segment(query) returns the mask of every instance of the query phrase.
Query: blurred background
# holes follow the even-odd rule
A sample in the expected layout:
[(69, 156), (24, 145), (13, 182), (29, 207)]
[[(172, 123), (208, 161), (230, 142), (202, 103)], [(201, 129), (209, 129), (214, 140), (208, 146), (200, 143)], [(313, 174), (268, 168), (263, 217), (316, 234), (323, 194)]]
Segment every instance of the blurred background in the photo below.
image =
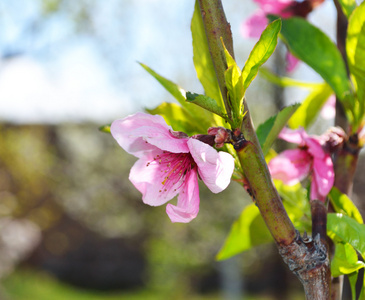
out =
[[(173, 102), (172, 97), (136, 63), (142, 62), (189, 91), (203, 93), (193, 67), (190, 23), (195, 1), (143, 0), (0, 0), (0, 299), (18, 300), (81, 299), (304, 299), (299, 282), (286, 268), (273, 245), (264, 245), (223, 262), (216, 262), (215, 258), (233, 222), (250, 200), (239, 185), (233, 182), (224, 193), (213, 195), (201, 184), (201, 208), (198, 218), (189, 224), (171, 224), (163, 207), (149, 207), (142, 203), (140, 194), (128, 180), (127, 174), (135, 159), (123, 152), (109, 134), (98, 131), (100, 126), (145, 108), (152, 108), (164, 101)], [(292, 88), (283, 91), (258, 76), (246, 94), (256, 126), (287, 104), (302, 101), (307, 91)], [(232, 28), (237, 62), (242, 67), (256, 41), (241, 37), (240, 28), (242, 23), (257, 7), (252, 1), (236, 0), (223, 0), (225, 11)], [(336, 13), (332, 2), (328, 0), (308, 18), (334, 39)], [(285, 47), (281, 44), (265, 66), (280, 74), (284, 72)], [(290, 76), (302, 80), (320, 82), (321, 78), (302, 63)], [(318, 120), (313, 129), (321, 133), (332, 120)], [(361, 178), (359, 173), (354, 188), (360, 187)]]

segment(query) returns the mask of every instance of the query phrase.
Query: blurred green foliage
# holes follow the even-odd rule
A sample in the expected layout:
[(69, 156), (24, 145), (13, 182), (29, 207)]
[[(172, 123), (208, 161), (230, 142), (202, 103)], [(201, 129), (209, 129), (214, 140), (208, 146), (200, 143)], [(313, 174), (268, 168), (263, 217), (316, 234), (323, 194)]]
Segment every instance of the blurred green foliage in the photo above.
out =
[(76, 244), (72, 244), (75, 240), (72, 236), (73, 232), (62, 232), (59, 225), (67, 216), (89, 230), (107, 238), (122, 238), (128, 240), (138, 240), (147, 263), (145, 274), (145, 286), (162, 291), (174, 291), (179, 294), (193, 293), (204, 276), (217, 272), (217, 264), (214, 258), (222, 244), (232, 222), (249, 201), (237, 183), (232, 183), (228, 189), (219, 195), (213, 194), (201, 184), (201, 206), (198, 218), (189, 224), (172, 224), (165, 212), (165, 207), (151, 207), (142, 203), (141, 195), (128, 180), (129, 169), (136, 159), (125, 153), (109, 135), (97, 130), (98, 126), (91, 124), (65, 124), (57, 126), (37, 125), (0, 125), (0, 206), (0, 218), (8, 217), (29, 219), (40, 227), (47, 235), (45, 247), (49, 254), (58, 257), (70, 250), (80, 246), (80, 238), (76, 239)]

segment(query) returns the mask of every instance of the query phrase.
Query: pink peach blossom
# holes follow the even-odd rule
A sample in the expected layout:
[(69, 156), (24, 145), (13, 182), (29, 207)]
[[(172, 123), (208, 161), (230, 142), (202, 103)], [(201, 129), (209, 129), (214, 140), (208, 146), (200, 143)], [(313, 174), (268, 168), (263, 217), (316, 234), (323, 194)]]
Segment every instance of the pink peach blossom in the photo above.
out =
[(137, 113), (113, 122), (111, 126), (112, 135), (123, 149), (129, 153), (139, 158), (130, 171), (129, 178), (132, 183), (142, 194), (143, 202), (152, 206), (160, 206), (178, 195), (177, 205), (167, 204), (166, 211), (172, 222), (189, 222), (197, 216), (199, 209), (199, 194), (198, 177), (202, 179), (209, 189), (214, 193), (220, 192), (228, 186), (234, 169), (234, 158), (226, 152), (218, 152), (211, 146), (181, 132), (174, 132), (161, 116), (142, 113)]
[(259, 9), (244, 22), (243, 23), (241, 29), (242, 35), (245, 37), (259, 37), (268, 24), (268, 21), (266, 17), (269, 14), (278, 15), (285, 18), (295, 15), (287, 9), (293, 2), (293, 0), (253, 0), (259, 5)]
[(335, 118), (336, 112), (336, 97), (333, 93), (328, 99), (321, 109), (320, 114), (323, 119), (330, 120)]
[(269, 162), (269, 168), (273, 178), (281, 180), (286, 184), (291, 185), (296, 184), (308, 176), (311, 176), (311, 182), (310, 199), (325, 201), (325, 199), (332, 187), (334, 182), (334, 173), (332, 160), (329, 154), (322, 147), (323, 142), (321, 138), (316, 136), (309, 136), (302, 127), (297, 130), (292, 130), (284, 128), (278, 136), (282, 139), (292, 143), (298, 144), (298, 148), (284, 151)]
[[(256, 38), (260, 37), (261, 34), (268, 24), (267, 15), (277, 15), (283, 18), (287, 18), (295, 16), (306, 17), (310, 12), (325, 0), (306, 0), (302, 1), (288, 0), (253, 0), (259, 5), (259, 9), (255, 12), (246, 20), (242, 23), (241, 30), (241, 34), (245, 37)], [(286, 59), (287, 62), (286, 67), (286, 72), (292, 72), (298, 64), (299, 60), (289, 52), (287, 52)]]

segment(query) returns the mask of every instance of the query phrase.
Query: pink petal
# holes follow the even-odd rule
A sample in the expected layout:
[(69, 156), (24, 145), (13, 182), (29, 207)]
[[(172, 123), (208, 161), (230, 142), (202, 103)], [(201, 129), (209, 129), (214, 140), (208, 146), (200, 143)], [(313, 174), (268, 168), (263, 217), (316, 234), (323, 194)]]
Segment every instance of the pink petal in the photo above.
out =
[(286, 56), (286, 70), (287, 72), (291, 72), (295, 69), (298, 64), (300, 60), (294, 56), (291, 52), (287, 51)]
[[(325, 159), (314, 159), (313, 166), (312, 183), (311, 192), (311, 199), (315, 199), (322, 200), (327, 196), (333, 186), (334, 182), (334, 173), (333, 164), (330, 155), (326, 154)], [(317, 195), (317, 198), (312, 198), (313, 193), (313, 197)]]
[(295, 130), (294, 130), (284, 127), (280, 133), (278, 137), (288, 142), (297, 144), (302, 146), (306, 145), (305, 144), (304, 138), (308, 137), (308, 136), (304, 129), (301, 127)]
[(148, 164), (153, 160), (156, 155), (162, 154), (162, 150), (155, 150), (155, 151), (148, 153), (137, 161), (131, 169), (130, 172), (129, 178), (133, 185), (143, 194), (142, 198), (143, 202), (152, 206), (158, 206), (163, 204), (170, 200), (178, 194), (181, 189), (182, 183), (183, 178), (175, 184), (173, 188), (166, 189), (163, 183), (166, 175), (161, 169), (159, 164)]
[(276, 14), (281, 16), (282, 17), (289, 17), (293, 14), (292, 13), (284, 11), (285, 9), (293, 3), (293, 0), (255, 0), (256, 3), (258, 3), (265, 14)]
[(335, 118), (336, 111), (335, 107), (336, 103), (336, 98), (334, 94), (332, 94), (323, 106), (320, 113), (323, 119), (330, 120), (334, 118)]
[(212, 147), (198, 140), (194, 139), (189, 139), (188, 144), (191, 154), (194, 160), (198, 167), (198, 171), (201, 178), (206, 185), (213, 193), (217, 193), (222, 191), (229, 185), (234, 168), (234, 159), (229, 153), (223, 152), (218, 152)]
[(307, 177), (310, 171), (311, 165), (312, 160), (310, 155), (304, 150), (296, 149), (283, 151), (280, 155), (275, 157), (269, 162), (268, 166), (271, 174), (273, 178), (281, 180), (285, 184), (291, 185), (295, 184), (299, 182), (306, 177)]
[(253, 38), (261, 37), (260, 36), (268, 24), (268, 21), (265, 14), (262, 10), (259, 10), (250, 17), (243, 22), (241, 26), (241, 32), (242, 36), (248, 38), (248, 37)]
[(308, 149), (307, 151), (314, 157), (320, 159), (324, 159), (324, 158), (326, 155), (325, 151), (324, 151), (320, 142), (320, 139), (314, 136), (312, 136), (304, 139), (304, 141)]
[(183, 188), (178, 197), (177, 206), (171, 204), (167, 204), (166, 211), (172, 222), (180, 222), (185, 223), (189, 222), (196, 217), (199, 211), (199, 205), (200, 201), (199, 194), (199, 188), (197, 174), (196, 170), (194, 168), (189, 174), (186, 179), (184, 183)]
[(140, 112), (122, 119), (114, 121), (111, 126), (111, 133), (118, 143), (125, 151), (138, 157), (143, 156), (143, 153), (147, 151), (153, 151), (157, 148), (171, 152), (178, 153), (185, 153), (189, 152), (187, 145), (187, 139), (179, 139), (171, 134), (171, 127), (167, 125), (163, 118), (158, 115), (151, 115)]
[(325, 197), (324, 197), (320, 194), (318, 190), (318, 186), (317, 181), (313, 179), (311, 182), (310, 191), (310, 200), (321, 200), (319, 201), (325, 202)]

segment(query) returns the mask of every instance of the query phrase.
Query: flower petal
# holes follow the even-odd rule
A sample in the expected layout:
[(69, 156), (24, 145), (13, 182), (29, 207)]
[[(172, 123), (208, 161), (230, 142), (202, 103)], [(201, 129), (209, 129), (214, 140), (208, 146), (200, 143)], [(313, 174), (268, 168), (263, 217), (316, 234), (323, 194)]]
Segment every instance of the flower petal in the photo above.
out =
[(268, 165), (270, 172), (273, 178), (281, 180), (285, 184), (291, 185), (295, 184), (299, 182), (306, 177), (307, 177), (310, 171), (311, 165), (312, 160), (310, 155), (304, 150), (298, 149), (284, 151), (280, 154), (271, 160)]
[(288, 142), (298, 144), (302, 146), (304, 146), (305, 142), (304, 143), (304, 138), (308, 137), (308, 136), (304, 129), (301, 127), (295, 130), (290, 129), (286, 127), (284, 127), (280, 133), (278, 137)]
[(170, 200), (178, 194), (181, 189), (182, 183), (183, 178), (182, 178), (172, 186), (167, 189), (163, 183), (165, 179), (166, 175), (163, 171), (158, 163), (151, 163), (157, 155), (163, 154), (161, 150), (155, 150), (155, 151), (148, 153), (137, 161), (131, 169), (129, 177), (130, 180), (133, 184), (142, 194), (142, 198), (143, 202), (152, 206), (158, 206), (163, 204)]
[(171, 152), (178, 153), (185, 153), (189, 152), (187, 145), (187, 138), (183, 139), (176, 138), (171, 132), (172, 130), (170, 126), (168, 126), (162, 117), (158, 115), (151, 115), (139, 112), (133, 115), (127, 116), (126, 118), (114, 121), (111, 126), (111, 134), (117, 141), (119, 145), (129, 153), (134, 155), (137, 157), (142, 157), (145, 151), (153, 151), (157, 148)]
[(199, 194), (199, 188), (197, 174), (196, 169), (192, 169), (189, 173), (186, 178), (182, 189), (178, 197), (177, 206), (171, 204), (167, 204), (166, 211), (172, 222), (180, 222), (185, 223), (189, 222), (196, 217), (199, 211), (199, 205), (200, 201)]
[(336, 96), (333, 94), (332, 94), (323, 106), (320, 113), (321, 117), (326, 120), (330, 120), (335, 118), (336, 112), (336, 107), (335, 109), (336, 101)]
[(288, 17), (294, 14), (292, 13), (286, 12), (285, 9), (293, 3), (293, 0), (255, 0), (260, 6), (260, 7), (265, 13), (266, 14), (276, 14), (281, 16), (282, 17)]
[(229, 185), (234, 168), (234, 159), (229, 153), (216, 151), (214, 148), (198, 140), (194, 139), (189, 139), (188, 144), (191, 154), (194, 160), (198, 167), (198, 171), (201, 178), (208, 188), (214, 193), (218, 193), (225, 189)]
[(295, 69), (298, 64), (300, 60), (294, 56), (291, 52), (287, 51), (286, 56), (286, 70), (287, 72), (291, 72)]
[(262, 10), (259, 10), (250, 17), (243, 22), (241, 26), (241, 32), (242, 36), (248, 38), (248, 37), (253, 38), (260, 37), (261, 34), (268, 24), (268, 21), (265, 14)]
[[(317, 199), (323, 201), (330, 191), (333, 186), (334, 182), (334, 172), (332, 160), (330, 155), (326, 154), (324, 159), (320, 159), (314, 158), (313, 165), (312, 184), (311, 193), (311, 197), (316, 195), (318, 197), (310, 199)], [(313, 186), (313, 181), (315, 183)]]
[(322, 147), (321, 142), (320, 144), (320, 139), (315, 137), (316, 136), (312, 136), (304, 139), (305, 141), (305, 143), (308, 147), (308, 153), (309, 153), (314, 157), (322, 160), (323, 159), (325, 158), (326, 154)]

